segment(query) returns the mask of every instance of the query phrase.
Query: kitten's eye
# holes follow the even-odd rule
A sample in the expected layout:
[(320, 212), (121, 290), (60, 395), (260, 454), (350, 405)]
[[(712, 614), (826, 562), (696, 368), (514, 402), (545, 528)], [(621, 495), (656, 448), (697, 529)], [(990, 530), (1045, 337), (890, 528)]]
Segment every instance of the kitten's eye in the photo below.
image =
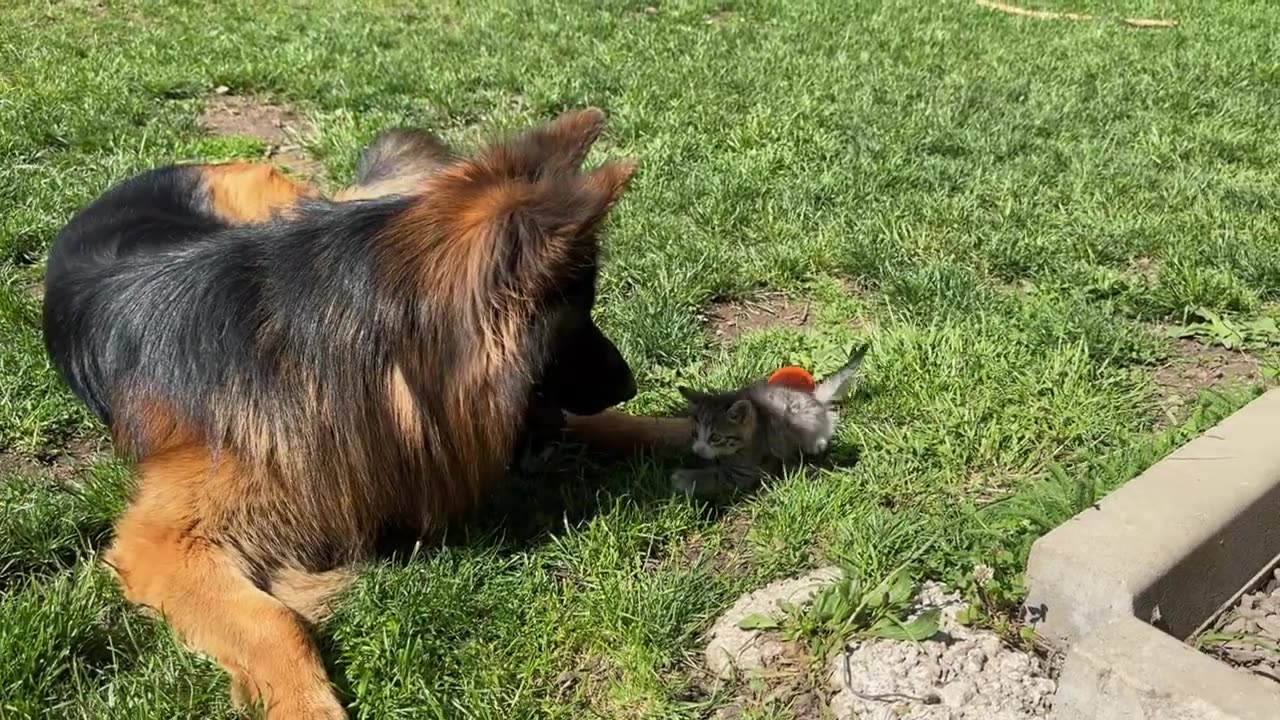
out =
[(718, 433), (712, 433), (709, 438), (709, 441), (714, 444), (720, 444), (723, 440), (723, 436)]

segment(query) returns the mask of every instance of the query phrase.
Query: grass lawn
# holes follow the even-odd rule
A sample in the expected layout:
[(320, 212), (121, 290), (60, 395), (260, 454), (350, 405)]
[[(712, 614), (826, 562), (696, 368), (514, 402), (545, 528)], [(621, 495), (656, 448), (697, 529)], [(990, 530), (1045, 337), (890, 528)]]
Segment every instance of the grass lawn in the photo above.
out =
[[(462, 146), (590, 104), (610, 113), (602, 150), (638, 157), (641, 170), (612, 219), (598, 316), (635, 368), (642, 391), (629, 411), (678, 413), (677, 383), (728, 385), (791, 361), (829, 372), (853, 342), (871, 340), (864, 395), (846, 415), (830, 468), (809, 470), (718, 509), (669, 496), (670, 460), (647, 458), (620, 465), (567, 462), (557, 477), (534, 478), (533, 507), (500, 503), (491, 518), (409, 558), (372, 565), (321, 635), (334, 676), (357, 717), (574, 718), (703, 718), (739, 691), (710, 692), (699, 672), (699, 632), (742, 591), (821, 563), (846, 562), (872, 578), (911, 558), (917, 574), (971, 591), (974, 565), (992, 565), (1001, 598), (1017, 598), (1018, 574), (1032, 540), (1251, 398), (1276, 374), (1280, 291), (1280, 18), (1266, 3), (1237, 0), (1035, 0), (1036, 7), (1181, 19), (1179, 29), (1133, 30), (1116, 23), (1034, 20), (990, 11), (968, 0), (587, 2), (350, 0), (325, 3), (10, 0), (0, 12), (0, 718), (234, 717), (217, 667), (182, 650), (163, 627), (128, 610), (95, 559), (126, 496), (128, 472), (106, 453), (105, 434), (62, 388), (43, 355), (38, 292), (46, 246), (70, 214), (116, 180), (162, 162), (262, 156), (271, 138), (201, 126), (209, 106), (268, 103), (305, 132), (296, 160), (338, 184), (349, 180), (358, 147), (389, 124), (422, 123)], [(785, 709), (754, 703), (747, 714), (786, 717)], [(1188, 339), (1170, 339), (1169, 327), (1190, 325)]]

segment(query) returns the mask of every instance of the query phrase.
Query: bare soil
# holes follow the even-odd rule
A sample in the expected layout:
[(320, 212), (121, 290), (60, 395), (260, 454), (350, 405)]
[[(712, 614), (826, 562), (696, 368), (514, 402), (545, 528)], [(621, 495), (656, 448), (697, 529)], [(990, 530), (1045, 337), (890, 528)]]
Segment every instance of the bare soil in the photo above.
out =
[(810, 304), (802, 299), (793, 298), (782, 293), (770, 292), (758, 294), (748, 298), (713, 303), (707, 314), (707, 328), (716, 340), (725, 341), (732, 340), (745, 333), (772, 327), (806, 328), (813, 322)]
[(199, 123), (210, 134), (222, 137), (247, 137), (261, 141), (268, 146), (264, 158), (308, 181), (323, 181), (324, 169), (321, 164), (308, 156), (302, 146), (302, 141), (314, 132), (313, 126), (296, 110), (286, 105), (273, 103), (256, 97), (227, 94), (216, 94), (208, 98)]
[(26, 476), (49, 476), (57, 483), (63, 485), (73, 485), (81, 472), (110, 454), (110, 445), (104, 438), (94, 437), (76, 437), (59, 447), (56, 452), (45, 454), (31, 454), (14, 451), (0, 452), (0, 473), (10, 473)]
[(1160, 404), (1169, 423), (1175, 423), (1185, 416), (1184, 406), (1205, 389), (1224, 388), (1257, 381), (1261, 378), (1259, 361), (1250, 354), (1207, 345), (1190, 339), (1178, 339), (1173, 343), (1171, 360), (1156, 371), (1156, 382), (1160, 390)]

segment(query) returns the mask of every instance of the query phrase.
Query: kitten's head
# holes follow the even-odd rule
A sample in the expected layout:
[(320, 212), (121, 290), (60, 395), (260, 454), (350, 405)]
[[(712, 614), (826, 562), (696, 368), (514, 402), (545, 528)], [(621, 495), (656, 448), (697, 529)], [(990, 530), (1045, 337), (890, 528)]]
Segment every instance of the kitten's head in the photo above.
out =
[(719, 394), (704, 393), (682, 387), (678, 390), (688, 402), (691, 416), (691, 434), (692, 450), (701, 457), (712, 460), (734, 454), (748, 444), (756, 431), (757, 423), (756, 408), (743, 393)]

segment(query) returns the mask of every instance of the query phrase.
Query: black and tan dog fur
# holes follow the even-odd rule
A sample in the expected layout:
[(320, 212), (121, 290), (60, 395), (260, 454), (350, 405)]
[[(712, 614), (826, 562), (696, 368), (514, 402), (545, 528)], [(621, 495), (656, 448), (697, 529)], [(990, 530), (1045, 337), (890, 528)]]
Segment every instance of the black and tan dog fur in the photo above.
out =
[(464, 158), (420, 130), (389, 130), (363, 154), (357, 184), (330, 199), (262, 164), (178, 165), (145, 172), (109, 190), (74, 217), (54, 241), (47, 268), (44, 322), (48, 353), (75, 394), (111, 429), (117, 451), (136, 462), (134, 493), (105, 558), (131, 601), (160, 613), (192, 648), (214, 657), (230, 674), (237, 701), (262, 704), (270, 718), (341, 718), (346, 713), (332, 691), (309, 629), (380, 534), (392, 526), (426, 534), (474, 505), (484, 490), (502, 476), (531, 422), (570, 414), (570, 427), (603, 444), (630, 447), (684, 436), (686, 429), (603, 411), (635, 393), (630, 368), (591, 319), (603, 221), (634, 173), (631, 161), (612, 161), (586, 173), (579, 167), (603, 125), (601, 112), (574, 112)]

